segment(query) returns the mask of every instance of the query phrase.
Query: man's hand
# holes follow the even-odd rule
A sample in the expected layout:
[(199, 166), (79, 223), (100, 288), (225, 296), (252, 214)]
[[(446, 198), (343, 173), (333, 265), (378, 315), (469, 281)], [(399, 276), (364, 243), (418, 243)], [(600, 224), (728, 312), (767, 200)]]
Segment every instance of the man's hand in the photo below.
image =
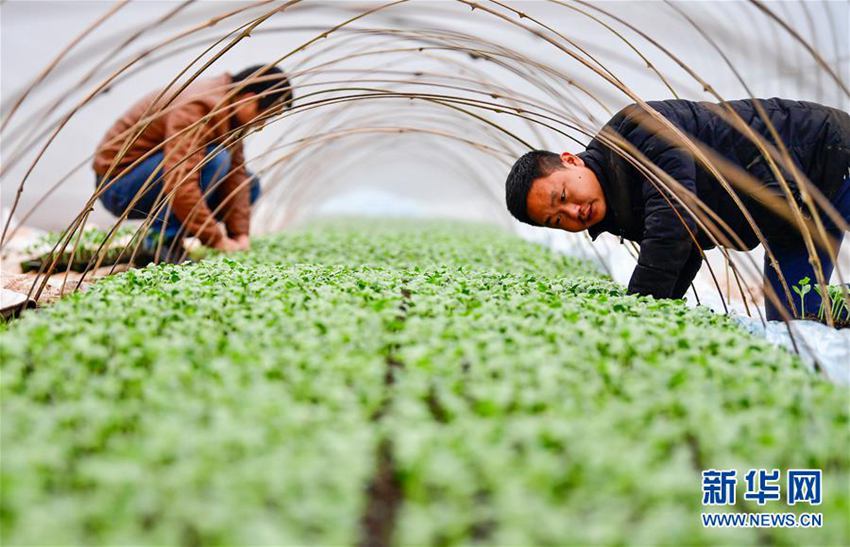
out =
[(237, 241), (226, 236), (224, 236), (218, 240), (218, 241), (213, 247), (214, 249), (226, 252), (228, 253), (243, 250), (243, 249)]
[(246, 250), (250, 249), (250, 241), (249, 237), (246, 233), (245, 235), (238, 235), (233, 239), (239, 247), (239, 250)]

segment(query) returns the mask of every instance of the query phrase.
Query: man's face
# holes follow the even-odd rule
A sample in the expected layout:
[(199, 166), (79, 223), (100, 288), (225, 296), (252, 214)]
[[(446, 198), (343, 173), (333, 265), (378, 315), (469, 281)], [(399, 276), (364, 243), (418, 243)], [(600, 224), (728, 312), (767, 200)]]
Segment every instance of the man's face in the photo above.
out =
[(286, 106), (283, 101), (278, 101), (274, 103), (265, 110), (260, 109), (259, 97), (251, 91), (243, 95), (239, 98), (240, 104), (236, 107), (235, 114), (236, 119), (240, 126), (247, 130), (250, 129), (256, 132), (261, 131), (271, 119), (281, 114), (287, 110)]
[(252, 124), (257, 125), (262, 124), (257, 119), (261, 112), (259, 108), (259, 100), (254, 92), (248, 92), (236, 98), (238, 105), (236, 106), (235, 115), (237, 120), (240, 125), (246, 127)]
[(579, 232), (588, 228), (602, 220), (606, 213), (607, 207), (600, 183), (593, 172), (585, 166), (581, 158), (566, 152), (561, 155), (562, 168), (555, 170), (547, 176), (536, 179), (533, 183), (527, 197), (527, 211), (532, 220), (543, 226), (565, 230), (571, 232)]

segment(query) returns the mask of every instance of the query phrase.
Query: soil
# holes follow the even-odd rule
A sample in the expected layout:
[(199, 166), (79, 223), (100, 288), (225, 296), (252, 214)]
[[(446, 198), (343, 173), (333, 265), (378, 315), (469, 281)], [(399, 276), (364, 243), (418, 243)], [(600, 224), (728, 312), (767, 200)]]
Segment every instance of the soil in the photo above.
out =
[[(66, 271), (60, 271), (50, 276), (44, 288), (36, 302), (37, 306), (49, 305), (63, 296), (74, 291), (82, 274), (75, 272), (69, 272), (66, 277)], [(44, 278), (35, 273), (10, 273), (5, 270), (6, 262), (4, 261), (4, 270), (0, 275), (0, 288), (25, 295), (29, 294), (34, 283), (41, 284)], [(113, 273), (123, 272), (129, 268), (127, 264), (113, 266), (104, 266), (88, 273), (80, 288), (81, 290), (85, 290), (94, 282)]]
[(392, 444), (388, 439), (384, 439), (378, 446), (376, 456), (376, 468), (367, 488), (367, 498), (365, 510), (361, 520), (362, 536), (358, 545), (364, 547), (389, 547), (392, 543), (393, 534), (398, 514), (403, 498), (403, 493), (394, 458)]
[[(834, 321), (834, 328), (841, 329), (850, 328), (850, 318)], [(806, 314), (804, 319), (822, 323), (826, 325), (826, 321), (822, 321), (817, 315), (813, 314)]]

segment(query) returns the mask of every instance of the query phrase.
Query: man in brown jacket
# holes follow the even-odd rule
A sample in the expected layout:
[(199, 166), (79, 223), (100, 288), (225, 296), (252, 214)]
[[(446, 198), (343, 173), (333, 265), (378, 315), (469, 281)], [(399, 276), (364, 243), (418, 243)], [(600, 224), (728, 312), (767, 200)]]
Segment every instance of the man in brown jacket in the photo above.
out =
[(225, 74), (215, 77), (197, 79), (175, 97), (172, 90), (153, 92), (139, 101), (112, 126), (99, 146), (93, 164), (100, 201), (113, 214), (133, 219), (153, 218), (144, 246), (150, 252), (162, 238), (162, 249), (175, 249), (175, 239), (195, 235), (204, 245), (228, 252), (247, 249), (249, 245), (250, 207), (259, 194), (259, 181), (246, 170), (242, 141), (245, 132), (260, 127), (269, 117), (291, 107), (293, 96), (289, 80), (279, 68), (258, 65), (247, 68), (235, 75)]

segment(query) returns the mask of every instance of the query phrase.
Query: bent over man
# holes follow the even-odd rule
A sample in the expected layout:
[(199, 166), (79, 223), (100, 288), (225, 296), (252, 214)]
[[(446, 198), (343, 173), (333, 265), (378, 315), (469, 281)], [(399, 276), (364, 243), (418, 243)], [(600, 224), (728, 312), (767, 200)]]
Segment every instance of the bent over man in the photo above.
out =
[[(575, 232), (587, 230), (594, 239), (603, 231), (640, 243), (639, 260), (629, 283), (628, 292), (662, 298), (682, 298), (702, 264), (701, 248), (712, 249), (716, 244), (667, 189), (661, 189), (615, 149), (614, 140), (620, 139), (619, 146), (634, 148), (680, 184), (684, 191), (698, 198), (727, 225), (721, 228), (733, 248), (747, 251), (759, 245), (759, 238), (732, 197), (681, 141), (676, 143), (642, 107), (633, 104), (616, 114), (582, 152), (557, 154), (540, 150), (528, 152), (515, 162), (506, 180), (506, 202), (509, 210), (520, 222)], [(773, 197), (788, 202), (780, 182), (755, 143), (717, 112), (725, 105), (731, 107), (756, 134), (777, 145), (754, 100), (732, 101), (719, 105), (681, 100), (671, 100), (646, 103), (691, 139), (712, 150), (721, 162), (745, 171), (759, 182), (756, 194), (736, 191), (772, 250), (787, 283), (792, 286), (804, 278), (816, 279), (803, 238), (794, 222), (767, 205)], [(774, 98), (757, 99), (794, 163), (846, 221), (850, 221), (850, 114), (814, 103)], [(819, 208), (827, 232), (834, 242), (830, 253), (821, 245), (817, 250), (827, 280), (844, 232)], [(766, 255), (764, 277), (792, 315), (795, 310)], [(784, 168), (780, 173), (789, 186), (794, 200), (807, 212), (795, 177)], [(765, 299), (767, 318), (778, 319), (782, 316), (774, 304)], [(806, 309), (819, 309), (820, 297), (812, 291), (806, 301)]]
[(250, 207), (260, 194), (259, 180), (246, 169), (241, 134), (251, 128), (261, 126), (270, 115), (291, 107), (293, 96), (289, 80), (279, 68), (256, 65), (234, 75), (226, 74), (196, 80), (172, 99), (172, 91), (154, 92), (141, 99), (112, 126), (99, 146), (93, 163), (97, 187), (102, 189), (99, 199), (110, 212), (117, 216), (125, 214), (131, 219), (154, 218), (144, 244), (148, 251), (161, 241), (163, 249), (168, 249), (177, 237), (194, 236), (207, 246), (226, 251), (247, 250), (249, 243)]

